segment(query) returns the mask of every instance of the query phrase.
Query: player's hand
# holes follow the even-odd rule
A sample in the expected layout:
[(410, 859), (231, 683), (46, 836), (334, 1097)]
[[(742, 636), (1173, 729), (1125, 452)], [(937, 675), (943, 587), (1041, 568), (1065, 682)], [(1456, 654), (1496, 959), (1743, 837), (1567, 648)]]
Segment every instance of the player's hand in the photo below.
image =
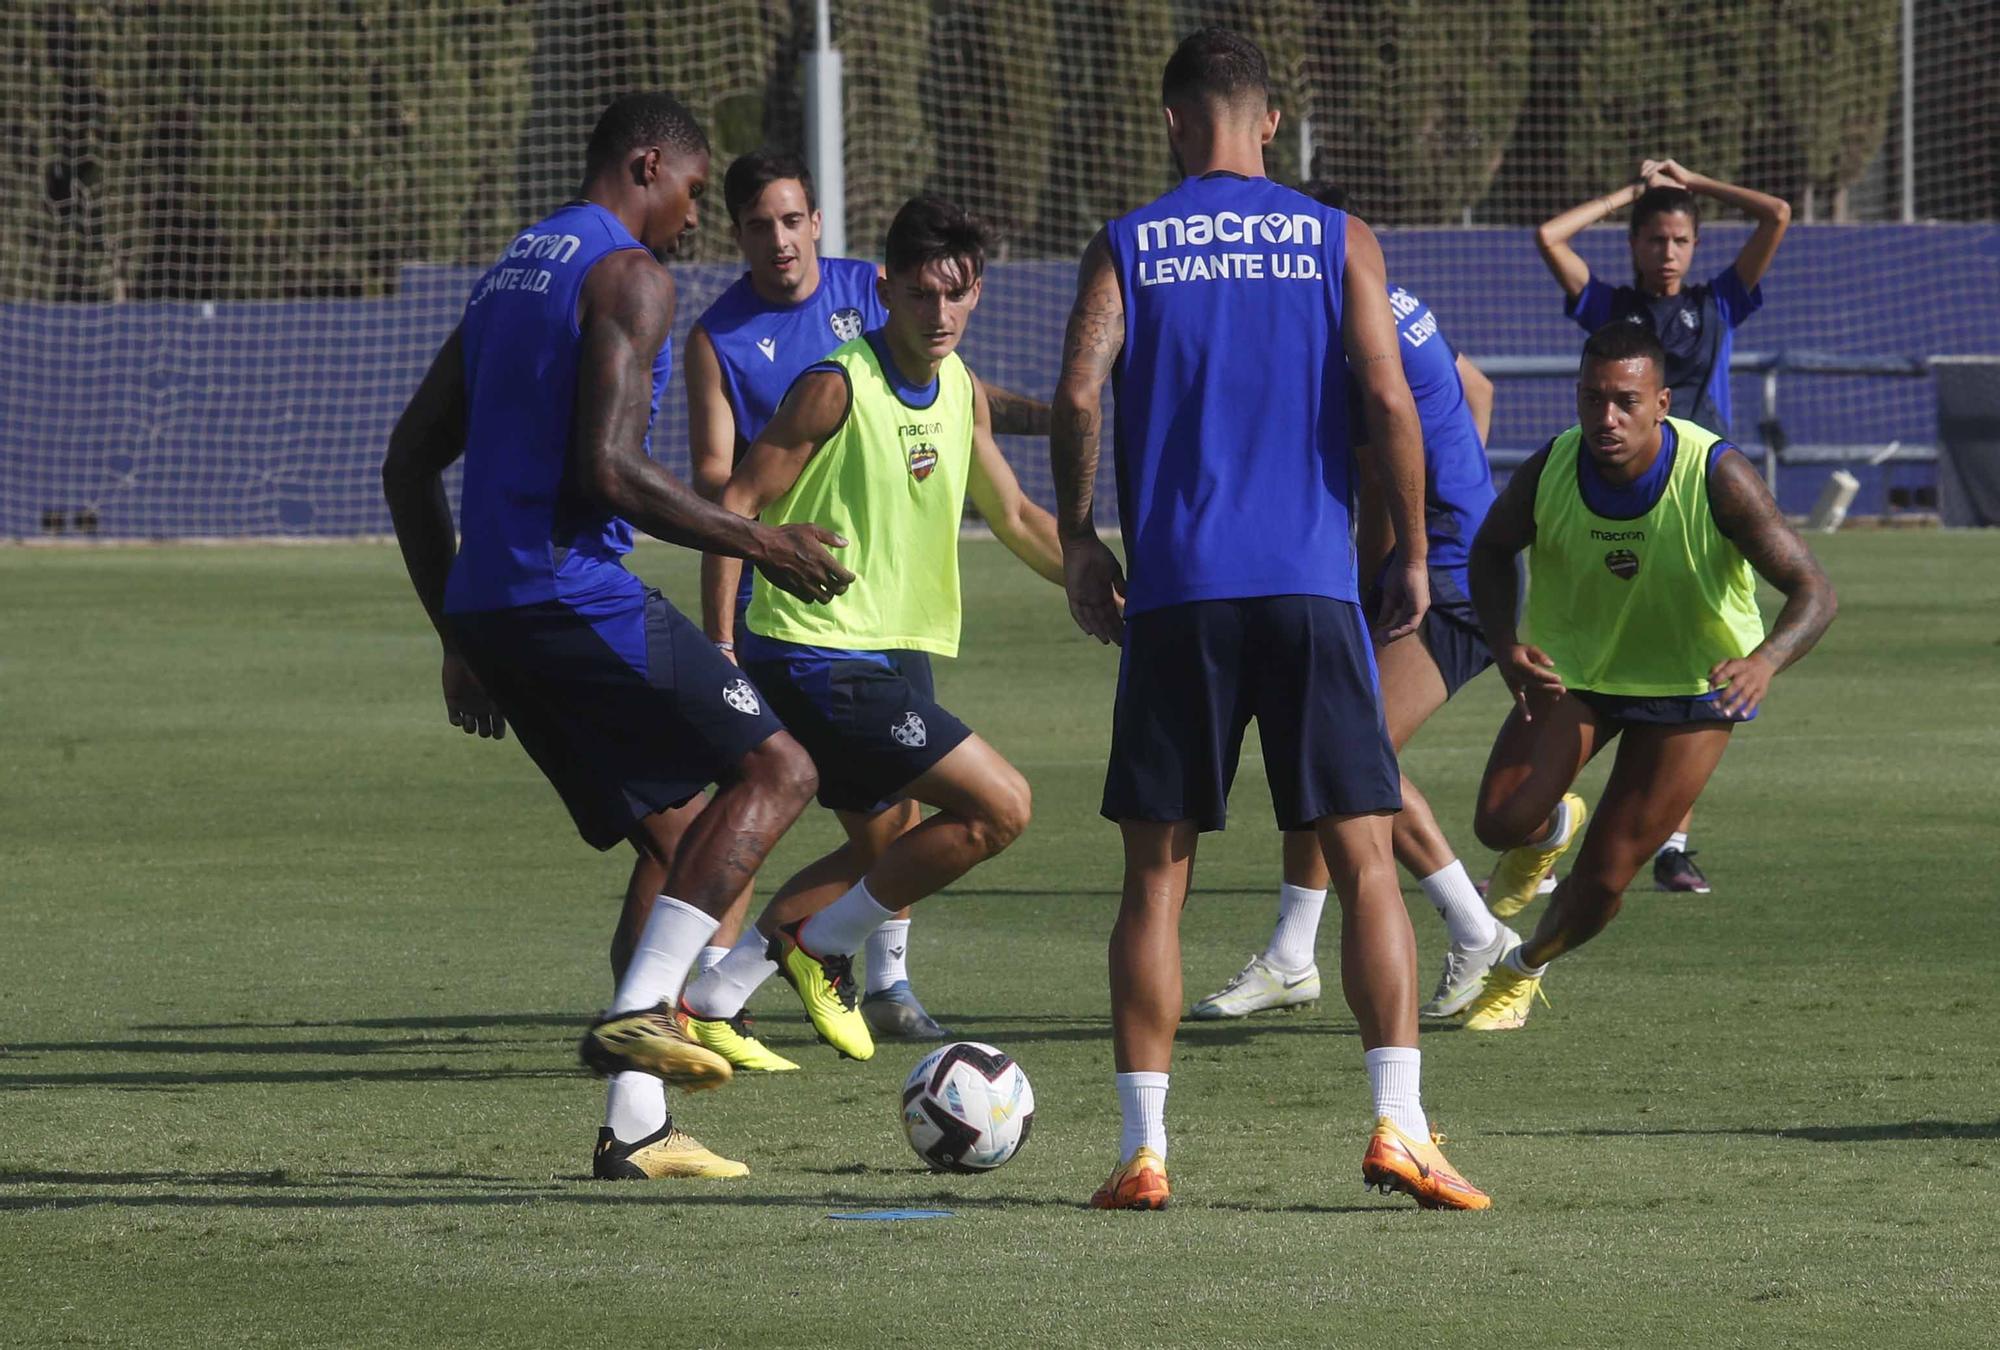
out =
[(1642, 161), (1637, 174), (1636, 181), (1642, 189), (1649, 189), (1660, 185), (1659, 174), (1663, 161), (1651, 159)]
[(781, 590), (812, 603), (825, 603), (846, 590), (855, 576), (839, 564), (827, 549), (845, 547), (848, 541), (831, 531), (810, 523), (779, 526), (762, 530), (763, 551), (754, 561), (759, 571)]
[(1430, 603), (1427, 565), (1417, 563), (1385, 569), (1382, 580), (1382, 599), (1374, 625), (1375, 645), (1385, 645), (1417, 631)]
[(1086, 539), (1065, 539), (1063, 543), (1064, 585), (1073, 617), (1083, 631), (1103, 643), (1122, 645), (1125, 578), (1117, 557), (1102, 540), (1093, 536)]
[(1539, 648), (1526, 644), (1514, 643), (1502, 653), (1497, 667), (1527, 722), (1533, 720), (1531, 699), (1555, 698), (1565, 693), (1565, 687), (1551, 657)]
[(504, 739), (505, 729), (504, 718), (471, 669), (460, 656), (448, 653), (443, 659), (442, 684), (449, 722), (469, 735), (475, 734), (482, 738)]
[(1746, 718), (1756, 711), (1777, 671), (1768, 659), (1754, 652), (1748, 656), (1717, 663), (1708, 676), (1711, 688), (1723, 690), (1716, 701), (1718, 709), (1727, 716), (1736, 719)]
[(1675, 160), (1668, 158), (1654, 163), (1654, 174), (1649, 186), (1668, 186), (1692, 190), (1694, 176)]

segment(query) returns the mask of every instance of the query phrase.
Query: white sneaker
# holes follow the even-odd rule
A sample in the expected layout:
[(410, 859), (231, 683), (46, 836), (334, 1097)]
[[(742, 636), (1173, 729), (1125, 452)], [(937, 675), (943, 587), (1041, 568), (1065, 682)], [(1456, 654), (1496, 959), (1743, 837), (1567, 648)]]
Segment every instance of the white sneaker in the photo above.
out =
[(1217, 1020), (1243, 1017), (1255, 1012), (1303, 1005), (1317, 1002), (1321, 993), (1321, 980), (1315, 964), (1297, 972), (1284, 972), (1267, 963), (1262, 955), (1256, 955), (1222, 990), (1195, 1003), (1188, 1014), (1190, 1020)]
[(1432, 999), (1419, 1008), (1420, 1015), (1429, 1018), (1449, 1018), (1463, 1011), (1480, 994), (1486, 973), (1521, 941), (1519, 935), (1504, 925), (1499, 925), (1499, 931), (1494, 941), (1484, 948), (1470, 949), (1453, 944), (1448, 947), (1442, 971)]

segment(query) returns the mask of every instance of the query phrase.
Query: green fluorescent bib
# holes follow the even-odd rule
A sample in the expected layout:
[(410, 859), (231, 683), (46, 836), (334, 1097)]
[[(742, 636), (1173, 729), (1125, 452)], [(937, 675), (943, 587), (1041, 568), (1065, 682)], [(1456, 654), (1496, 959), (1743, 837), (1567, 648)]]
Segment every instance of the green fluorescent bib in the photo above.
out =
[(1708, 453), (1720, 438), (1691, 422), (1670, 418), (1678, 447), (1666, 489), (1651, 511), (1634, 519), (1608, 519), (1590, 511), (1577, 481), (1582, 429), (1571, 428), (1556, 439), (1545, 461), (1534, 505), (1536, 538), (1531, 550), (1525, 639), (1548, 653), (1568, 688), (1648, 698), (1709, 693), (1708, 673), (1717, 662), (1749, 654), (1763, 638), (1752, 569), (1734, 544), (1715, 527), (1707, 494)]
[(825, 605), (810, 604), (760, 582), (747, 613), (750, 629), (763, 636), (814, 646), (863, 650), (909, 649), (950, 657), (958, 651), (961, 616), (958, 538), (968, 480), (974, 422), (971, 374), (955, 353), (938, 370), (938, 394), (929, 408), (912, 408), (900, 399), (865, 336), (842, 345), (827, 359), (847, 377), (852, 401), (845, 423), (811, 456), (796, 483), (760, 515), (765, 524), (817, 523), (850, 541), (835, 557), (857, 577), (848, 590)]

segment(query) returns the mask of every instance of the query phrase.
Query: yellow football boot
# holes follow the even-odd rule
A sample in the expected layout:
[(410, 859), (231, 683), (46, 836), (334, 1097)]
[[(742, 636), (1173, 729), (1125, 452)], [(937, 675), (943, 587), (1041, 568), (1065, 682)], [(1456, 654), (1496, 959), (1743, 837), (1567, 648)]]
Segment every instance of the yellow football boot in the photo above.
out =
[(1412, 1196), (1425, 1209), (1483, 1210), (1491, 1206), (1491, 1198), (1463, 1178), (1446, 1160), (1439, 1147), (1443, 1138), (1433, 1133), (1428, 1140), (1413, 1139), (1386, 1117), (1379, 1117), (1362, 1162), (1364, 1184), (1386, 1193), (1399, 1192)]
[(1513, 967), (1510, 956), (1493, 965), (1478, 996), (1466, 1009), (1464, 1025), (1468, 1031), (1496, 1031), (1517, 1029), (1524, 1025), (1536, 996), (1540, 997), (1545, 1006), (1549, 1002), (1541, 989), (1543, 976), (1524, 974)]
[(737, 1070), (768, 1072), (796, 1071), (800, 1065), (772, 1050), (752, 1033), (752, 1019), (740, 1011), (733, 1018), (705, 1020), (689, 1013), (687, 1027), (694, 1040), (726, 1059)]
[(671, 1121), (660, 1130), (632, 1144), (620, 1143), (609, 1128), (601, 1128), (593, 1159), (593, 1177), (600, 1180), (639, 1180), (673, 1178), (733, 1178), (749, 1174), (747, 1164), (721, 1157), (672, 1126)]
[(627, 1070), (654, 1074), (668, 1084), (692, 1091), (718, 1087), (729, 1080), (733, 1072), (729, 1061), (689, 1035), (686, 1014), (664, 1001), (654, 1007), (605, 1015), (592, 1025), (579, 1042), (579, 1059), (595, 1073), (606, 1076)]
[(1165, 1208), (1171, 1198), (1165, 1162), (1153, 1149), (1141, 1146), (1128, 1161), (1124, 1162), (1092, 1196), (1089, 1203), (1092, 1209), (1159, 1210)]
[(798, 932), (803, 921), (781, 927), (770, 940), (766, 957), (778, 964), (780, 973), (797, 992), (820, 1039), (846, 1058), (862, 1061), (872, 1058), (875, 1048), (869, 1025), (859, 1010), (850, 955), (815, 956), (798, 944)]
[(1492, 872), (1486, 896), (1488, 908), (1497, 917), (1505, 919), (1516, 915), (1534, 899), (1543, 878), (1560, 858), (1580, 840), (1587, 812), (1586, 802), (1578, 795), (1570, 792), (1561, 799), (1568, 809), (1569, 830), (1562, 842), (1554, 844), (1524, 844), (1508, 850), (1499, 857)]

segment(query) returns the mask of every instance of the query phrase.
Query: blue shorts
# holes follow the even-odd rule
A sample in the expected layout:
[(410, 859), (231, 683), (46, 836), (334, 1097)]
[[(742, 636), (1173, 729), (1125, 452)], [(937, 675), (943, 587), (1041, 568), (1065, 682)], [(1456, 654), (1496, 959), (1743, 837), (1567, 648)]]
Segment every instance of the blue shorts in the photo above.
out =
[(1305, 828), (1322, 817), (1400, 810), (1400, 774), (1384, 722), (1372, 646), (1358, 604), (1320, 597), (1288, 595), (1187, 603), (1145, 612), (1127, 619), (1102, 814), (1114, 820), (1193, 821), (1203, 831), (1223, 828), (1244, 734), (1252, 717), (1257, 720), (1278, 826), (1286, 830)]
[[(1429, 572), (1430, 604), (1418, 632), (1440, 673), (1448, 699), (1494, 662), (1476, 614), (1463, 586), (1461, 572), (1435, 568)], [(1367, 613), (1379, 617), (1382, 596), (1379, 586), (1369, 593)]]
[(1567, 692), (1581, 701), (1601, 720), (1619, 729), (1626, 725), (1653, 725), (1674, 726), (1706, 722), (1733, 723), (1755, 720), (1759, 710), (1753, 710), (1746, 715), (1733, 716), (1723, 712), (1717, 702), (1722, 691), (1700, 695), (1678, 696), (1626, 696), (1572, 688)]
[(561, 601), (445, 616), (466, 660), (538, 766), (557, 790), (585, 841), (604, 850), (629, 837), (638, 820), (691, 799), (712, 783), (728, 779), (744, 756), (784, 728), (753, 684), (656, 591), (648, 591), (614, 613), (584, 615)]
[(820, 775), (819, 803), (827, 808), (872, 814), (904, 798), (908, 786), (973, 734), (963, 722), (936, 703), (929, 656), (914, 651), (838, 651), (779, 643), (752, 635), (744, 665), (787, 728), (812, 756)]

